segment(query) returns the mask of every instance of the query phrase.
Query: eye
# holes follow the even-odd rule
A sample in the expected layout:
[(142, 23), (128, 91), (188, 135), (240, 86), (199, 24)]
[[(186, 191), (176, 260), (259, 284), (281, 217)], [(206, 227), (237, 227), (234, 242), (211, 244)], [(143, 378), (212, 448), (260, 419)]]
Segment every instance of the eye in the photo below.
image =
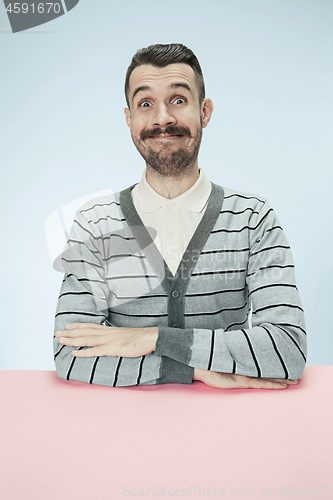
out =
[(177, 103), (179, 101), (187, 102), (186, 101), (186, 100), (187, 99), (183, 98), (177, 97), (179, 98), (176, 98), (174, 102)]
[[(139, 107), (148, 107), (150, 106), (150, 103), (149, 101), (143, 101), (139, 103)], [(145, 106), (146, 104), (149, 105), (149, 106)]]

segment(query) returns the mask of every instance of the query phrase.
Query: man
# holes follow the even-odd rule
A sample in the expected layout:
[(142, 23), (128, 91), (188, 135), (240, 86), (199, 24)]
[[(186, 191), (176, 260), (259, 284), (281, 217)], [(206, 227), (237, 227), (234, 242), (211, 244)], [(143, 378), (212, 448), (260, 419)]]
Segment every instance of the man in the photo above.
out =
[[(283, 389), (297, 383), (305, 367), (307, 345), (303, 311), (295, 282), (293, 259), (290, 248), (273, 210), (262, 197), (234, 191), (211, 183), (198, 166), (198, 154), (203, 130), (208, 124), (213, 111), (213, 102), (206, 97), (201, 67), (193, 52), (181, 44), (157, 45), (137, 51), (127, 71), (125, 89), (127, 104), (125, 116), (134, 144), (147, 164), (140, 183), (112, 196), (101, 197), (84, 204), (77, 212), (62, 260), (66, 271), (58, 302), (55, 325), (54, 351), (57, 373), (61, 378), (111, 386), (141, 385), (167, 383), (189, 383), (197, 379), (215, 388), (252, 388)], [(252, 304), (252, 326), (249, 314)]]

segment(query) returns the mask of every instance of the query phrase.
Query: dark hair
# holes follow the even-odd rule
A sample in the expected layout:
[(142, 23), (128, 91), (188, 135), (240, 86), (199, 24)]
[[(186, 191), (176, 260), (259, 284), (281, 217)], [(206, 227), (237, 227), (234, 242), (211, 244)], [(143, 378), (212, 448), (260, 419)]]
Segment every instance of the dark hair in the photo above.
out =
[(134, 55), (126, 73), (125, 84), (125, 95), (128, 108), (130, 108), (128, 96), (129, 84), (130, 75), (136, 67), (146, 64), (150, 64), (157, 67), (164, 67), (173, 63), (185, 63), (192, 67), (195, 74), (197, 84), (199, 93), (199, 103), (201, 104), (205, 97), (205, 89), (203, 75), (198, 59), (192, 51), (184, 45), (179, 43), (173, 43), (169, 44), (159, 44), (151, 45), (146, 48), (139, 49)]

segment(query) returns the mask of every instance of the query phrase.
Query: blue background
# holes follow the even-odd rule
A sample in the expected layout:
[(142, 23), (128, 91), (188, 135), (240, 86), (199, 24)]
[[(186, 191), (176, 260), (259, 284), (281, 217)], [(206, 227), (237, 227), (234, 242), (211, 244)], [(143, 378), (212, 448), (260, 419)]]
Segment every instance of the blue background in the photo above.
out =
[(123, 89), (126, 70), (136, 49), (155, 43), (181, 42), (191, 48), (199, 59), (205, 78), (206, 96), (211, 98), (215, 107), (211, 121), (203, 133), (203, 140), (199, 156), (199, 165), (213, 182), (224, 186), (258, 194), (267, 198), (279, 217), (295, 256), (297, 283), (305, 311), (308, 334), (308, 365), (333, 365), (332, 304), (332, 213), (330, 200), (332, 191), (333, 43), (333, 2), (329, 0), (179, 0), (162, 3), (147, 1), (81, 0), (75, 8), (56, 20), (24, 32), (12, 34), (4, 6), (0, 4), (1, 133), (0, 146), (2, 195), (1, 200), (1, 369), (54, 369), (52, 342), (55, 308), (63, 275), (52, 268), (45, 233), (45, 221), (52, 212), (74, 200), (108, 188), (116, 192), (140, 180), (145, 164), (132, 142), (123, 111), (126, 106)]

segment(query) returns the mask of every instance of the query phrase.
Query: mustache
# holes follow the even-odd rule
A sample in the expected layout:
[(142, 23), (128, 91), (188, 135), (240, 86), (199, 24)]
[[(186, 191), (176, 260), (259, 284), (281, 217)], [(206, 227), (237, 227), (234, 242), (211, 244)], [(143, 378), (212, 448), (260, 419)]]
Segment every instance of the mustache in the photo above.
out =
[(161, 134), (180, 135), (185, 135), (191, 137), (191, 133), (189, 128), (184, 126), (169, 126), (164, 129), (160, 128), (153, 129), (149, 130), (148, 129), (141, 132), (140, 136), (141, 140), (144, 140), (151, 137), (154, 137)]

